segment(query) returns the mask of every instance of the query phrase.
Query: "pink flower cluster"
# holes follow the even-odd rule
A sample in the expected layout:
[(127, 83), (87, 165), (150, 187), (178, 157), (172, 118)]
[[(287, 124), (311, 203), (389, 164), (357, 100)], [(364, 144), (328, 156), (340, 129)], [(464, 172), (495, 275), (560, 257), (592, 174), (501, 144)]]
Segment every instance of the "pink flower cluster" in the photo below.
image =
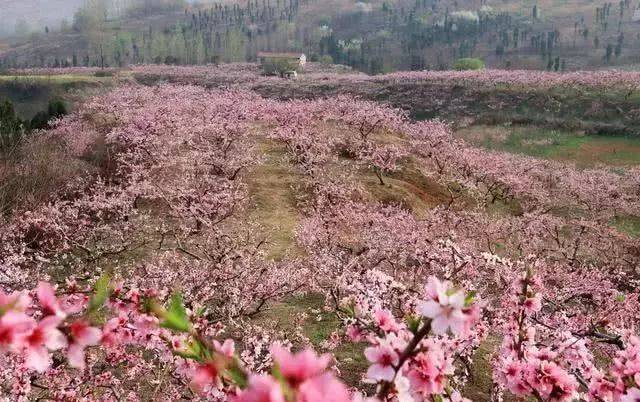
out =
[(479, 307), (474, 302), (473, 297), (453, 288), (450, 282), (442, 282), (431, 276), (425, 289), (425, 299), (416, 302), (416, 311), (407, 317), (405, 322), (398, 321), (389, 310), (376, 309), (370, 317), (355, 309), (351, 309), (352, 314), (345, 317), (348, 322), (355, 322), (348, 327), (347, 333), (353, 341), (365, 340), (372, 345), (365, 349), (365, 356), (371, 364), (366, 374), (367, 381), (378, 384), (377, 396), (382, 400), (393, 396), (402, 401), (407, 400), (417, 401), (428, 400), (437, 396), (446, 400), (462, 400), (458, 393), (451, 387), (456, 383), (454, 359), (475, 338), (481, 336), (475, 327), (479, 319)]
[[(25, 367), (41, 373), (45, 372), (51, 365), (50, 352), (65, 348), (71, 366), (82, 369), (85, 364), (84, 349), (88, 346), (93, 346), (99, 343), (101, 338), (101, 331), (97, 328), (92, 327), (83, 319), (77, 319), (63, 326), (67, 313), (63, 310), (54, 293), (54, 289), (50, 284), (41, 282), (36, 290), (37, 298), (40, 304), (42, 315), (38, 321), (26, 313), (27, 309), (32, 307), (32, 300), (26, 292), (14, 292), (9, 295), (0, 292), (0, 345), (1, 349), (25, 355)], [(61, 330), (65, 331), (66, 335)]]
[[(34, 302), (27, 291), (0, 294), (0, 340), (3, 352), (24, 358), (23, 368), (43, 374), (51, 371), (51, 353), (61, 350), (70, 368), (85, 369), (85, 348), (99, 346), (107, 351), (123, 346), (158, 347), (157, 341), (168, 340), (168, 353), (174, 353), (178, 369), (182, 359), (194, 360), (193, 368), (185, 371), (194, 390), (207, 395), (227, 395), (232, 401), (243, 402), (259, 401), (272, 402), (292, 401), (317, 402), (328, 400), (340, 402), (362, 401), (361, 393), (352, 394), (327, 368), (332, 359), (329, 355), (317, 356), (310, 348), (295, 354), (280, 346), (273, 346), (272, 353), (274, 364), (271, 375), (247, 373), (239, 364), (233, 341), (228, 339), (222, 343), (206, 339), (203, 330), (190, 323), (181, 300), (173, 297), (166, 309), (152, 298), (154, 291), (145, 291), (144, 301), (139, 291), (131, 290), (124, 294), (122, 288), (99, 279), (90, 297), (77, 297), (82, 294), (74, 283), (60, 298), (49, 283), (41, 282), (35, 291), (38, 302)], [(398, 322), (388, 310), (376, 310), (369, 342), (373, 345), (365, 350), (365, 356), (372, 364), (368, 372), (369, 379), (381, 382), (380, 398), (406, 391), (401, 390), (401, 379), (408, 379), (412, 392), (422, 396), (444, 394), (447, 377), (453, 374), (453, 362), (445, 339), (427, 338), (433, 323), (440, 322), (439, 326), (433, 325), (435, 335), (450, 327), (453, 336), (467, 335), (476, 316), (468, 298), (461, 306), (446, 298), (456, 299), (463, 294), (432, 277), (427, 288), (428, 300), (423, 304), (430, 307), (414, 329)], [(95, 313), (117, 313), (101, 328), (91, 325)], [(391, 384), (397, 384), (395, 390), (387, 387)], [(440, 309), (430, 304), (437, 301)], [(456, 324), (460, 318), (464, 324)]]
[(352, 402), (352, 397), (346, 387), (330, 373), (326, 371), (330, 358), (329, 356), (317, 356), (312, 350), (306, 350), (293, 354), (287, 350), (277, 347), (272, 352), (276, 365), (276, 371), (272, 377), (263, 375), (250, 375), (248, 387), (232, 400), (236, 402), (283, 402), (289, 400), (303, 402), (319, 402), (329, 400), (339, 402)]
[(513, 293), (505, 302), (506, 312), (509, 316), (504, 324), (507, 332), (495, 362), (494, 379), (515, 396), (532, 396), (539, 400), (552, 401), (571, 401), (586, 393), (585, 399), (591, 401), (632, 401), (637, 392), (640, 355), (637, 336), (630, 336), (623, 348), (617, 351), (609, 375), (605, 375), (601, 370), (596, 367), (594, 356), (587, 348), (588, 341), (583, 334), (549, 332), (549, 326), (542, 326), (536, 317), (541, 310), (540, 296), (535, 289), (540, 287), (540, 281), (530, 272), (513, 283)]

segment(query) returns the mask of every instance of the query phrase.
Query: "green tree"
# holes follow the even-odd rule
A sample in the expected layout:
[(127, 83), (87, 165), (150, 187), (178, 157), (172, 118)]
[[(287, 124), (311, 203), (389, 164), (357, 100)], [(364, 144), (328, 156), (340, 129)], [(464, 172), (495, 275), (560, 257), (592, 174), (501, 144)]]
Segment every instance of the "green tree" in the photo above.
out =
[(55, 118), (60, 118), (68, 113), (67, 107), (65, 103), (61, 98), (55, 98), (49, 101), (49, 102), (47, 111), (50, 117)]
[(333, 58), (329, 55), (324, 55), (319, 58), (319, 62), (322, 64), (327, 65), (333, 64), (334, 62)]
[(454, 69), (459, 71), (468, 70), (481, 70), (485, 68), (485, 64), (483, 60), (476, 58), (461, 58), (456, 61), (454, 65)]
[(124, 32), (119, 32), (116, 36), (112, 45), (112, 47), (114, 50), (113, 57), (116, 64), (120, 67), (122, 67), (126, 65), (131, 52), (130, 53), (131, 34)]
[(78, 10), (74, 16), (73, 28), (77, 31), (85, 34), (88, 40), (90, 50), (95, 56), (100, 67), (104, 68), (108, 62), (107, 55), (115, 53), (112, 51), (113, 43), (107, 18), (108, 14), (108, 0), (86, 0), (85, 6)]
[(24, 130), (23, 122), (17, 117), (13, 104), (10, 101), (6, 101), (0, 104), (0, 151), (6, 152), (14, 148), (21, 138)]
[(605, 59), (607, 63), (610, 63), (613, 52), (613, 45), (611, 44), (607, 44), (606, 50)]
[(30, 129), (34, 130), (39, 129), (46, 129), (48, 126), (50, 121), (54, 119), (60, 118), (68, 113), (67, 107), (63, 100), (58, 98), (54, 98), (49, 101), (48, 106), (46, 111), (42, 111), (37, 113), (32, 119), (30, 123)]

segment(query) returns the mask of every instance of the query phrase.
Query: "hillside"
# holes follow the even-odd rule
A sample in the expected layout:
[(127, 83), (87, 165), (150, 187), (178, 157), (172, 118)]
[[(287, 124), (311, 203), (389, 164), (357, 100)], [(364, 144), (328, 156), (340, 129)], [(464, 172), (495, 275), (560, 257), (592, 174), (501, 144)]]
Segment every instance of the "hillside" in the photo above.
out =
[(64, 26), (34, 28), (35, 34), (12, 37), (0, 46), (0, 68), (34, 66), (124, 66), (130, 64), (156, 63), (197, 65), (206, 63), (255, 61), (257, 51), (303, 51), (314, 61), (344, 64), (371, 74), (387, 73), (398, 70), (441, 70), (453, 67), (459, 58), (481, 58), (487, 66), (494, 68), (565, 71), (624, 67), (634, 69), (640, 64), (639, 22), (632, 21), (637, 5), (630, 0), (615, 3), (584, 0), (509, 2), (495, 0), (483, 1), (467, 0), (463, 1), (407, 0), (358, 2), (351, 0), (288, 0), (265, 2), (258, 1), (193, 4), (177, 0), (168, 0), (157, 3), (132, 0), (118, 2), (103, 0), (83, 8)]
[(63, 20), (71, 21), (75, 12), (83, 5), (84, 0), (24, 0), (19, 2), (8, 0), (0, 0), (0, 8), (2, 12), (0, 19), (3, 22), (0, 25), (0, 38), (14, 34), (18, 30), (31, 29), (43, 31), (45, 26), (54, 27), (59, 27)]
[[(398, 400), (408, 386), (415, 400), (521, 400), (561, 401), (584, 400), (617, 382), (617, 402), (635, 393), (640, 355), (634, 329), (640, 321), (637, 289), (640, 258), (640, 160), (638, 74), (630, 72), (531, 73), (502, 71), (401, 73), (377, 76), (329, 71), (317, 64), (297, 81), (262, 76), (254, 63), (199, 67), (143, 66), (111, 71), (110, 85), (77, 105), (75, 111), (46, 130), (31, 134), (0, 160), (0, 286), (0, 343), (9, 345), (0, 378), (0, 395), (7, 398), (121, 400), (125, 394), (131, 400), (362, 401), (361, 392), (377, 400)], [(12, 70), (21, 77), (61, 77), (90, 80), (102, 69)], [(48, 347), (32, 334), (24, 344), (22, 332), (33, 331), (30, 319), (66, 343)], [(37, 346), (43, 358), (27, 358)]]

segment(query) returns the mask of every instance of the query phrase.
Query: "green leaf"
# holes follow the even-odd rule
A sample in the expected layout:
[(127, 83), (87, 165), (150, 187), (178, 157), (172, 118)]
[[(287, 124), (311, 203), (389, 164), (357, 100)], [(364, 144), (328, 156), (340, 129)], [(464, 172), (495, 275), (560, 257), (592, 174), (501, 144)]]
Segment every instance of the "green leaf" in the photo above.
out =
[(89, 302), (88, 309), (89, 312), (94, 312), (100, 309), (104, 304), (109, 296), (110, 290), (109, 286), (111, 279), (108, 274), (104, 274), (97, 280), (94, 286), (94, 293), (91, 297)]
[(477, 293), (475, 291), (471, 291), (466, 295), (465, 302), (465, 306), (470, 306), (474, 301), (475, 297)]
[(248, 386), (248, 380), (247, 375), (240, 367), (235, 361), (234, 364), (227, 369), (227, 373), (232, 380), (234, 384), (235, 384), (241, 389), (246, 389)]
[(189, 332), (190, 328), (190, 323), (187, 316), (186, 310), (184, 306), (182, 297), (180, 293), (174, 293), (171, 298), (168, 306), (163, 318), (165, 318), (161, 324), (162, 327), (182, 332)]
[(289, 387), (287, 382), (279, 367), (278, 363), (275, 363), (272, 369), (271, 374), (277, 381), (280, 385), (285, 395), (285, 400), (290, 401), (288, 400), (293, 400), (294, 395), (293, 390)]
[(418, 332), (420, 324), (422, 320), (418, 315), (418, 317), (410, 315), (406, 317), (406, 321), (408, 329), (414, 334)]
[(621, 303), (625, 301), (626, 299), (626, 295), (621, 293), (616, 296), (616, 301)]
[(174, 349), (173, 352), (175, 354), (186, 359), (194, 360), (200, 362), (204, 361), (211, 358), (211, 355), (201, 343), (199, 340), (194, 340), (186, 344), (186, 348), (181, 350)]
[(349, 317), (353, 317), (352, 318), (356, 316), (355, 310), (355, 306), (352, 304), (347, 304), (349, 305), (344, 305), (342, 308), (343, 312)]
[(176, 355), (188, 360), (191, 360), (200, 361), (200, 360), (199, 356), (189, 351), (185, 351), (175, 350), (172, 352)]
[(211, 353), (207, 348), (206, 346), (202, 344), (199, 340), (195, 339), (189, 345), (189, 351), (195, 355), (200, 359), (205, 360), (203, 359), (211, 358)]
[(152, 298), (146, 297), (142, 297), (142, 301), (141, 303), (142, 307), (142, 311), (145, 313), (152, 313), (157, 315), (158, 307), (162, 308), (163, 307), (159, 306), (156, 300)]

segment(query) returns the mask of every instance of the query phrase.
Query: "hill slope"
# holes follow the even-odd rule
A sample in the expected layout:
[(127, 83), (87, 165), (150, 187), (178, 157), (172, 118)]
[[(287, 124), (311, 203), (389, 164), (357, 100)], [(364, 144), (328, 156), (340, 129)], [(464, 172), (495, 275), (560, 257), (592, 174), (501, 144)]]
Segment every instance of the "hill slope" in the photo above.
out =
[(44, 27), (35, 30), (42, 35), (10, 41), (13, 47), (0, 52), (0, 66), (116, 65), (121, 66), (131, 63), (201, 64), (207, 62), (254, 61), (258, 51), (304, 51), (312, 59), (349, 65), (366, 72), (376, 74), (398, 70), (444, 69), (453, 67), (458, 58), (476, 57), (483, 59), (489, 67), (563, 71), (628, 66), (632, 68), (640, 63), (639, 22), (632, 21), (636, 5), (627, 0), (618, 4), (580, 0), (572, 2), (550, 1), (531, 2), (410, 0), (359, 2), (352, 0), (291, 0), (265, 3), (257, 2), (232, 2), (187, 5), (184, 1), (167, 1), (148, 9), (134, 0), (97, 9), (87, 8), (78, 14), (72, 27), (44, 35)]

